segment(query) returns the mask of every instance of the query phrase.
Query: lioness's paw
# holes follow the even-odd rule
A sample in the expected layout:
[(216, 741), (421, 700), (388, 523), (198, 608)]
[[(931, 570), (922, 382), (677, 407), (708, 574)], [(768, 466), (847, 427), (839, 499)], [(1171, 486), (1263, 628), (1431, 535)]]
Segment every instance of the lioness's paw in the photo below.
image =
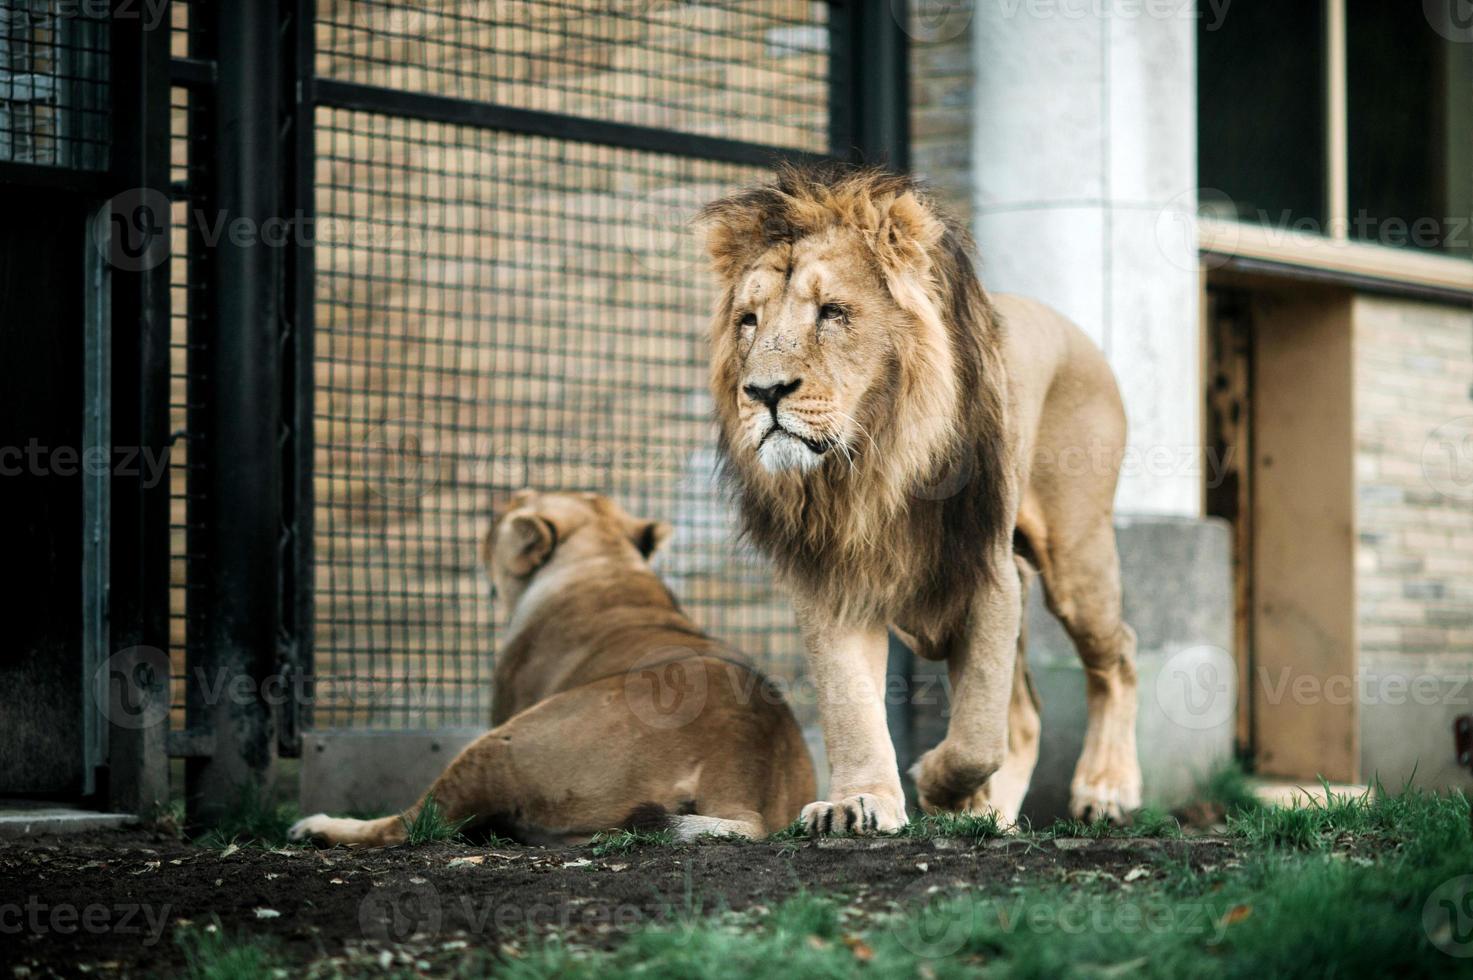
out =
[(317, 839), (323, 837), (331, 823), (332, 819), (324, 813), (320, 813), (297, 820), (288, 830), (287, 835), (291, 841), (301, 841), (309, 839)]
[(872, 834), (898, 830), (907, 823), (903, 801), (894, 801), (871, 793), (862, 793), (831, 802), (821, 801), (808, 804), (801, 812), (800, 820), (805, 830), (812, 835), (839, 833)]

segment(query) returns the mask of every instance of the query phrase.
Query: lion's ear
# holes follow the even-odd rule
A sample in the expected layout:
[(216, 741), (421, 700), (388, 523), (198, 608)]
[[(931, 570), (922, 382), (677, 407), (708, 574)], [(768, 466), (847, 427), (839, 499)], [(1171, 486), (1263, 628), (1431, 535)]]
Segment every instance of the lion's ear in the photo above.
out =
[(882, 261), (894, 271), (901, 272), (924, 273), (930, 269), (932, 252), (939, 246), (945, 232), (945, 226), (925, 201), (909, 190), (894, 197), (883, 214), (876, 238), (876, 246)]
[(634, 519), (629, 526), (629, 537), (644, 558), (648, 559), (673, 535), (673, 527), (666, 521), (649, 521)]
[(726, 281), (733, 278), (750, 262), (750, 257), (761, 245), (764, 239), (763, 219), (756, 210), (728, 200), (721, 200), (706, 206), (695, 218), (694, 225), (703, 242), (717, 275)]
[(511, 574), (521, 577), (529, 575), (543, 565), (549, 558), (556, 545), (557, 537), (556, 530), (550, 522), (539, 516), (527, 513), (521, 513), (508, 516), (504, 532), (508, 537), (509, 549), (508, 570)]

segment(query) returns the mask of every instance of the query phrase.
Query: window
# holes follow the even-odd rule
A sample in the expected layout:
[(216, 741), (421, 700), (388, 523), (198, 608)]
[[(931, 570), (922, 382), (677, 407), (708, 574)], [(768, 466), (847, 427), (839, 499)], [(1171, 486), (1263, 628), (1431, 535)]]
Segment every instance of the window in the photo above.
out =
[(1203, 208), (1218, 217), (1293, 228), (1296, 222), (1322, 227), (1325, 219), (1325, 163), (1323, 15), (1314, 3), (1275, 3), (1270, 0), (1237, 0), (1214, 28), (1209, 18), (1199, 18), (1198, 51), (1199, 180)]
[(1322, 0), (1318, 3), (1276, 3), (1271, 0), (1236, 0), (1223, 18), (1199, 20), (1199, 176), (1203, 214), (1258, 225), (1282, 242), (1321, 237), (1465, 257), (1473, 254), (1473, 44), (1453, 40), (1430, 20), (1426, 5), (1375, 0)]
[(1388, 4), (1381, 0), (1347, 0), (1347, 76), (1349, 237), (1378, 244), (1473, 254), (1468, 228), (1473, 182), (1473, 47), (1447, 39), (1431, 28), (1420, 4)]

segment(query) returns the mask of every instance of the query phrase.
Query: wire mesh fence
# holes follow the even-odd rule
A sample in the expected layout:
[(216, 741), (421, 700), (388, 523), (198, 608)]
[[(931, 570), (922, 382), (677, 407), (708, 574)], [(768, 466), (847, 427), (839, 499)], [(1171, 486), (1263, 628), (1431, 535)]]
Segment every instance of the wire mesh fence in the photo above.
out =
[[(412, 728), (485, 724), (498, 619), (477, 557), (496, 496), (524, 486), (601, 490), (638, 514), (672, 521), (677, 533), (656, 564), (699, 623), (748, 652), (776, 676), (795, 679), (802, 670), (789, 606), (759, 559), (736, 546), (732, 518), (716, 484), (704, 334), (714, 294), (688, 220), (703, 202), (763, 175), (759, 165), (423, 119), (413, 114), (324, 106), (316, 109), (315, 548), (314, 727)], [(802, 150), (828, 149), (826, 5), (782, 0), (736, 3), (484, 2), (402, 5), (357, 0), (319, 4), (317, 70), (322, 77), (404, 91)]]
[[(201, 210), (206, 206), (212, 155), (209, 136), (210, 93), (178, 84), (170, 87), (170, 221), (169, 266), (170, 356), (169, 397), (170, 605), (169, 632), (172, 722), (176, 730), (185, 728), (190, 651), (197, 653), (206, 636), (202, 607), (205, 526), (209, 518), (202, 477), (208, 456), (204, 445), (209, 386), (208, 368), (207, 265), (209, 251), (201, 240)], [(209, 52), (202, 0), (172, 0), (169, 8), (170, 54), (175, 59), (199, 57)]]
[(107, 14), (91, 5), (51, 0), (0, 0), (0, 161), (98, 171), (107, 166), (109, 131), (109, 40)]

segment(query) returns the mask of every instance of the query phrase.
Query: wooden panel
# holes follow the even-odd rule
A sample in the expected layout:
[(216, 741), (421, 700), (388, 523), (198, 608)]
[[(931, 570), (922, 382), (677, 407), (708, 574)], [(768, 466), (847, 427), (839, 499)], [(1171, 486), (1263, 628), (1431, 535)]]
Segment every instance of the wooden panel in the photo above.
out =
[(1333, 781), (1358, 782), (1358, 722), (1355, 698), (1354, 501), (1351, 294), (1303, 288), (1284, 293), (1259, 293), (1253, 301), (1254, 367), (1253, 567), (1253, 719), (1257, 769), (1264, 774), (1304, 779), (1322, 775)]

